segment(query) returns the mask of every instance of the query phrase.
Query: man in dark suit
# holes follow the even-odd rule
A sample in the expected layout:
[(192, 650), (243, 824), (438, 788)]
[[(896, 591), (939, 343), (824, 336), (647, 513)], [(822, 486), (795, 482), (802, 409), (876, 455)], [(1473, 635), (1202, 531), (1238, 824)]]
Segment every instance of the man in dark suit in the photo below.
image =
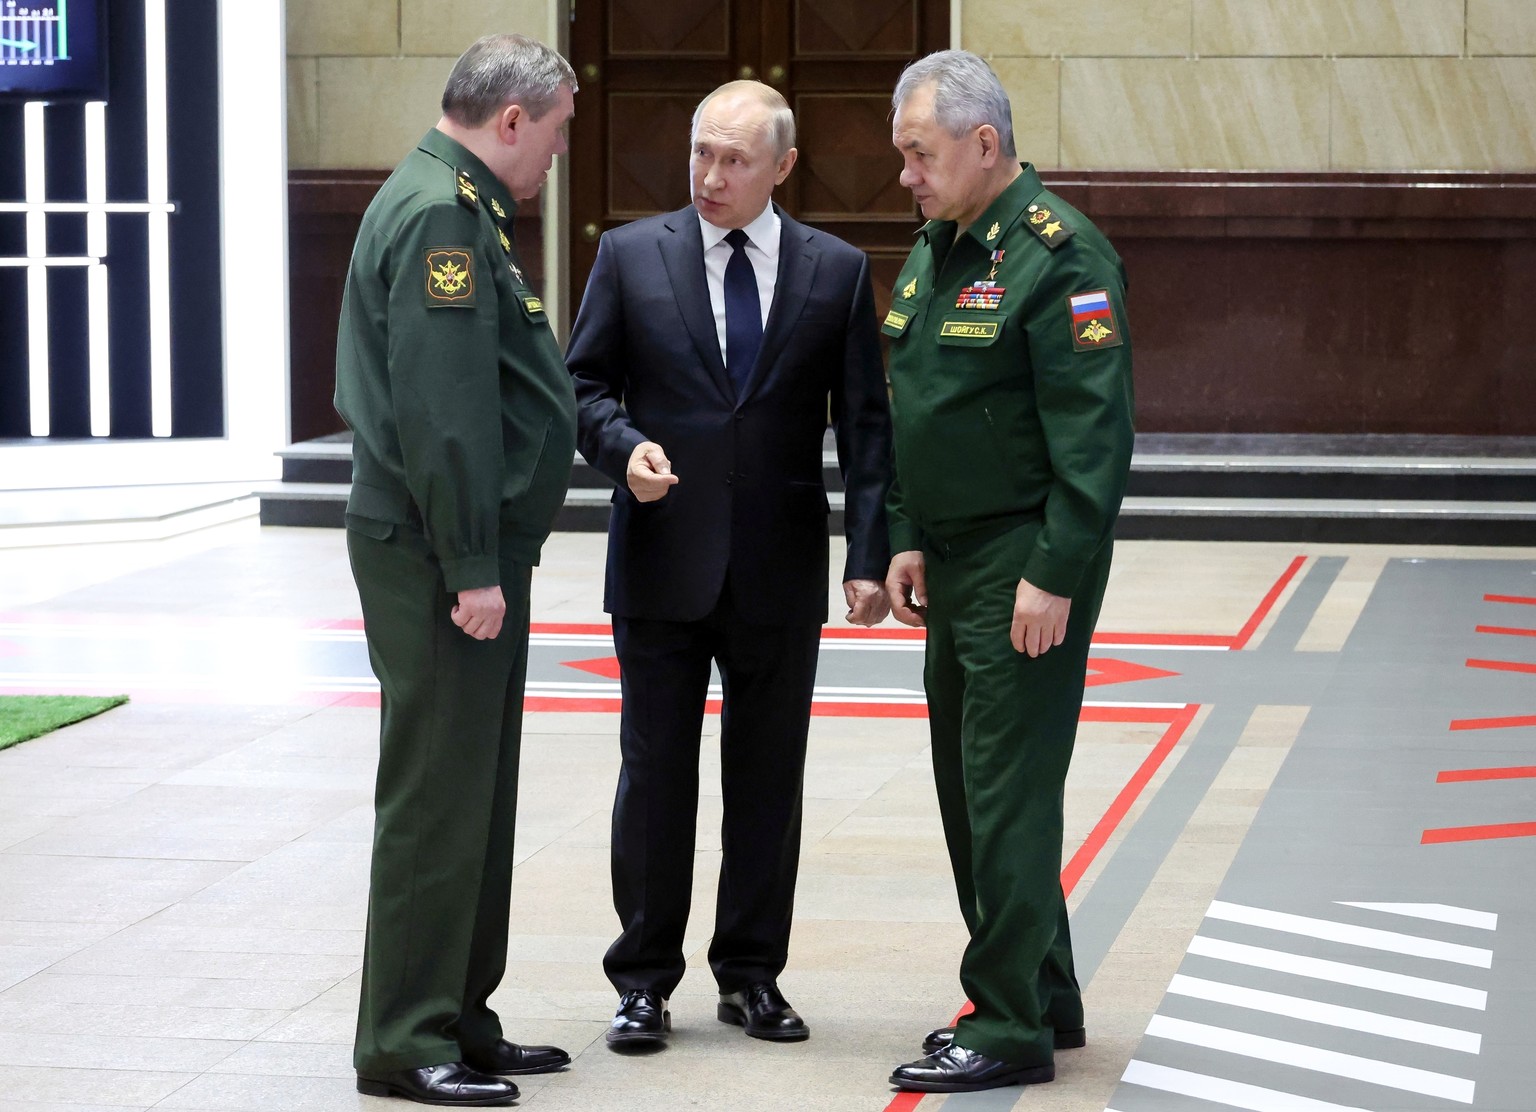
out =
[(728, 83), (706, 97), (694, 115), (691, 155), (693, 205), (604, 235), (566, 353), (579, 401), (579, 448), (586, 459), (618, 485), (610, 524), (605, 596), (622, 673), (621, 768), (612, 826), (613, 897), (623, 930), (605, 957), (605, 970), (622, 998), (607, 1037), (613, 1047), (664, 1045), (671, 1024), (666, 1002), (684, 972), (683, 938), (691, 897), (700, 738), (712, 660), (722, 674), (722, 864), (710, 963), (721, 994), (717, 1016), (760, 1039), (803, 1040), (809, 1031), (775, 984), (786, 962), (799, 850), (803, 773), (820, 627), (827, 617), (828, 502), (822, 479), (822, 444), (830, 411), (844, 480), (848, 552), (843, 581), (849, 623), (873, 626), (889, 612), (881, 585), (888, 553), (883, 499), (889, 483), (890, 423), (867, 260), (861, 251), (793, 220), (770, 201), (795, 164), (794, 120), (782, 96), (764, 84)]

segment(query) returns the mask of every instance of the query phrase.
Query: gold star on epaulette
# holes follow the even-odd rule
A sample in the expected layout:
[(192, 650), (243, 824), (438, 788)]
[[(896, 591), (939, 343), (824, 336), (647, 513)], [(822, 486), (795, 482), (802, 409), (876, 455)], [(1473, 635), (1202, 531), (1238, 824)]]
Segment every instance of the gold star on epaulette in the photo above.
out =
[(1033, 214), (1029, 226), (1043, 244), (1055, 251), (1072, 238), (1076, 232), (1059, 215), (1042, 222), (1034, 222), (1033, 216), (1044, 214), (1049, 215), (1049, 210), (1041, 209), (1039, 213)]

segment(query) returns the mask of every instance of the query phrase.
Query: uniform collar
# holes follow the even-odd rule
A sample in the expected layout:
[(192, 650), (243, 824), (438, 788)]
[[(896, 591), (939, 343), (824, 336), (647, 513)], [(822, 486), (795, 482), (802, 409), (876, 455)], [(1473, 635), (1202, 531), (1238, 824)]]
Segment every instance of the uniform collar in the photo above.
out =
[[(506, 188), (477, 155), (460, 143), (434, 127), (430, 129), (418, 145), (418, 149), (440, 160), (456, 172), (463, 172), (473, 180), (482, 204), (504, 226), (509, 224), (516, 211), (516, 202), (510, 196)], [(498, 206), (501, 210), (501, 216), (495, 211)]]
[[(1021, 163), (1021, 174), (1005, 188), (967, 230), (966, 234), (985, 247), (992, 248), (1004, 238), (1012, 225), (1044, 188), (1038, 173), (1031, 163)], [(921, 227), (917, 233), (931, 243), (938, 230), (948, 224), (952, 230), (956, 222), (931, 220)], [(991, 235), (994, 225), (997, 231)]]

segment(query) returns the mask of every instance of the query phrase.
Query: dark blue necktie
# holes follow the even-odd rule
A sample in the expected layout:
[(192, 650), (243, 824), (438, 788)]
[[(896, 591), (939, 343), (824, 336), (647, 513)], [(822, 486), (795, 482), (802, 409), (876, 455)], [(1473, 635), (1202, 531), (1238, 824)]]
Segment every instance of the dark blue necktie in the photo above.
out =
[(749, 239), (743, 229), (733, 229), (723, 238), (734, 249), (725, 269), (724, 294), (726, 325), (726, 365), (739, 398), (744, 392), (761, 343), (762, 335), (761, 303), (754, 269), (745, 251)]

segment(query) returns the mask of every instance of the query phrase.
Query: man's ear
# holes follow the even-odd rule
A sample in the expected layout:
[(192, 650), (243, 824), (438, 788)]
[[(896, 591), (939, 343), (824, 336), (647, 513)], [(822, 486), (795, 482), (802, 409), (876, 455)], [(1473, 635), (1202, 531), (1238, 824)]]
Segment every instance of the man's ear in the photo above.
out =
[(786, 153), (778, 165), (775, 181), (776, 185), (784, 182), (796, 163), (798, 155), (798, 149), (792, 147)]
[(996, 128), (989, 124), (982, 124), (977, 131), (976, 140), (980, 145), (982, 168), (991, 169), (997, 162), (1000, 155), (1000, 139)]
[(529, 117), (519, 104), (513, 103), (503, 107), (495, 117), (497, 138), (506, 145), (514, 145), (518, 138), (518, 129), (526, 123)]

